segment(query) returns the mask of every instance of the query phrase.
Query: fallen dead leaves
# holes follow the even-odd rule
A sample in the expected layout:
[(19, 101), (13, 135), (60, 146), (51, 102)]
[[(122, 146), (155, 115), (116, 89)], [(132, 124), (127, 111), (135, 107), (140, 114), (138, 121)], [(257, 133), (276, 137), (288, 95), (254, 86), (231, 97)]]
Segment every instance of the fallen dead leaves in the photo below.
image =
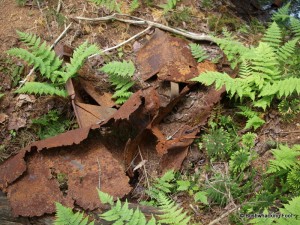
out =
[[(75, 85), (69, 80), (67, 87), (80, 128), (42, 141), (34, 142), (0, 165), (0, 188), (7, 193), (14, 215), (29, 216), (38, 216), (55, 211), (54, 202), (61, 202), (70, 207), (77, 205), (87, 210), (92, 210), (101, 206), (98, 200), (96, 187), (116, 197), (122, 197), (130, 193), (129, 177), (133, 175), (135, 155), (140, 151), (146, 161), (152, 160), (145, 154), (150, 152), (160, 159), (157, 170), (164, 171), (171, 168), (179, 169), (188, 152), (188, 148), (196, 137), (201, 128), (206, 122), (215, 103), (219, 101), (223, 90), (203, 89), (196, 88), (189, 80), (205, 70), (216, 70), (214, 64), (207, 62), (199, 64), (194, 60), (188, 47), (188, 41), (169, 35), (157, 29), (153, 36), (147, 44), (138, 51), (136, 61), (141, 79), (148, 83), (149, 87), (137, 91), (117, 110), (109, 93), (99, 93), (91, 82), (80, 78)], [(81, 95), (78, 89), (83, 89), (98, 105), (87, 103)], [(59, 173), (67, 177), (66, 183), (67, 189), (62, 191), (58, 178)], [(5, 114), (1, 119), (5, 122)]]

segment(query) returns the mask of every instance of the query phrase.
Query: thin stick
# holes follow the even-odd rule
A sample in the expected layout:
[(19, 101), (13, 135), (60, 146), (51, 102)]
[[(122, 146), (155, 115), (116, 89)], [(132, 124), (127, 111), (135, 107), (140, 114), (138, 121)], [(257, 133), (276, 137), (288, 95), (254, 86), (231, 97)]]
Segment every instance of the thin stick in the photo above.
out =
[[(93, 22), (101, 22), (113, 20), (117, 20), (118, 21), (136, 25), (146, 25), (154, 27), (170, 32), (180, 35), (181, 35), (190, 39), (201, 41), (205, 41), (214, 42), (213, 38), (211, 36), (204, 34), (200, 34), (187, 31), (182, 29), (172, 28), (168, 26), (158, 23), (136, 17), (131, 17), (131, 16), (114, 13), (114, 14), (104, 17), (92, 18), (81, 17), (79, 16), (74, 18), (78, 20), (83, 20)], [(119, 18), (121, 16), (126, 16), (132, 18), (136, 20)]]
[(64, 30), (54, 42), (51, 46), (50, 48), (53, 49), (56, 45), (62, 38), (67, 32), (71, 26), (72, 25), (72, 21)]
[(62, 0), (59, 0), (56, 11), (58, 14), (60, 12), (62, 4)]
[(100, 162), (97, 156), (98, 168), (99, 175), (98, 180), (98, 188), (100, 191), (100, 186), (101, 182), (100, 184), (101, 174), (101, 169)]
[(101, 53), (97, 53), (90, 56), (87, 58), (89, 59), (105, 52), (107, 52), (120, 47), (121, 46), (127, 43), (136, 38), (137, 38), (145, 33), (149, 30), (150, 30), (152, 26), (149, 25), (146, 29), (131, 37), (123, 42), (122, 42), (115, 46), (102, 50)]
[(46, 24), (46, 26), (51, 37), (52, 39), (53, 36), (51, 30), (47, 21), (47, 19), (42, 10), (40, 6), (40, 4), (39, 0), (36, 0), (38, 7), (41, 13), (45, 20)]
[(213, 225), (217, 223), (221, 220), (226, 217), (231, 213), (238, 209), (240, 206), (238, 206), (234, 207), (234, 208), (229, 210), (225, 213), (221, 215), (221, 216), (214, 220), (209, 223), (208, 225)]
[[(145, 175), (146, 180), (148, 187), (149, 189), (150, 187), (149, 179), (148, 178), (146, 168), (144, 163), (143, 167)], [(140, 147), (138, 146), (139, 153), (142, 161), (144, 160), (140, 150)]]

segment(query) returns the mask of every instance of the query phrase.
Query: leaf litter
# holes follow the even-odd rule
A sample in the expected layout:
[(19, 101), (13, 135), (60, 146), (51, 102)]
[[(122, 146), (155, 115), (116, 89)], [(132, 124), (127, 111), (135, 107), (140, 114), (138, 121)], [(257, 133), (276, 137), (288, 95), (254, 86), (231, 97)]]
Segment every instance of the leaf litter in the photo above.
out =
[[(93, 210), (102, 206), (98, 200), (96, 188), (120, 198), (130, 193), (132, 189), (128, 181), (133, 177), (135, 157), (139, 151), (144, 157), (146, 163), (153, 162), (154, 170), (161, 172), (171, 168), (178, 170), (187, 155), (189, 147), (201, 129), (206, 123), (213, 107), (220, 99), (224, 89), (217, 91), (212, 88), (203, 88), (189, 80), (205, 70), (217, 70), (212, 62), (197, 63), (191, 54), (188, 46), (189, 42), (156, 29), (151, 39), (146, 44), (138, 50), (136, 61), (140, 78), (146, 82), (148, 86), (137, 91), (119, 108), (110, 102), (111, 94), (98, 92), (94, 83), (85, 78), (85, 71), (79, 72), (83, 79), (68, 81), (67, 88), (77, 120), (80, 128), (40, 141), (34, 142), (0, 165), (0, 188), (7, 193), (15, 216), (40, 216), (46, 213), (51, 213), (55, 212), (54, 202), (61, 202), (70, 207), (79, 206), (86, 210)], [(62, 175), (65, 179), (63, 189), (59, 179)]]

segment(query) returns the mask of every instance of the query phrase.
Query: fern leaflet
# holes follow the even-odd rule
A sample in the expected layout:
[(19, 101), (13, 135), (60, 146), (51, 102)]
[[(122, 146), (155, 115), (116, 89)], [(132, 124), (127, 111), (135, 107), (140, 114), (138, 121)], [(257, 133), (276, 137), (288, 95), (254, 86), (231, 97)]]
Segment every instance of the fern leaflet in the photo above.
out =
[(22, 87), (14, 92), (18, 93), (22, 93), (35, 94), (44, 95), (42, 94), (49, 95), (56, 95), (64, 97), (68, 96), (67, 95), (66, 91), (58, 88), (51, 84), (38, 82), (26, 82), (23, 87)]
[(155, 225), (156, 221), (154, 217), (153, 216), (149, 222), (147, 222), (147, 221), (144, 214), (138, 209), (132, 210), (134, 209), (129, 209), (128, 203), (127, 201), (122, 205), (121, 201), (118, 199), (116, 203), (113, 202), (113, 198), (109, 195), (98, 190), (98, 194), (100, 199), (102, 203), (106, 204), (107, 203), (111, 206), (110, 210), (106, 212), (101, 214), (100, 217), (106, 221), (110, 221), (115, 223), (113, 224), (118, 224), (137, 225), (135, 224), (144, 225), (151, 225), (151, 224)]
[(95, 3), (95, 4), (106, 8), (110, 10), (111, 11), (118, 11), (116, 12), (121, 13), (120, 7), (117, 1), (115, 0), (89, 0), (94, 3)]
[(290, 148), (287, 146), (281, 145), (280, 144), (279, 149), (272, 150), (272, 154), (273, 154), (275, 158), (274, 160), (270, 160), (270, 165), (268, 171), (267, 169), (267, 173), (274, 173), (283, 170), (287, 170), (291, 169), (300, 165), (300, 163), (297, 158), (298, 157), (300, 156), (299, 146), (295, 146), (294, 148)]
[(54, 222), (54, 225), (94, 225), (94, 221), (89, 223), (88, 221), (88, 217), (84, 217), (83, 213), (80, 213), (78, 212), (74, 214), (72, 210), (72, 209), (65, 207), (59, 203), (56, 203), (56, 218)]
[(209, 57), (207, 56), (205, 51), (201, 46), (197, 44), (192, 43), (188, 46), (190, 46), (193, 57), (198, 61), (196, 62), (201, 62)]
[(272, 19), (274, 21), (280, 21), (284, 22), (286, 20), (290, 18), (289, 12), (290, 2), (286, 4), (283, 7), (279, 8), (277, 12), (273, 14)]
[(167, 3), (166, 3), (160, 6), (163, 8), (164, 12), (165, 13), (166, 13), (171, 10), (175, 8), (177, 3), (178, 2), (181, 0), (167, 0)]
[(159, 216), (160, 218), (159, 222), (162, 223), (177, 225), (185, 225), (189, 223), (190, 219), (191, 218), (186, 216), (186, 212), (182, 213), (183, 209), (178, 206), (175, 202), (171, 200), (163, 194), (161, 193), (159, 193), (158, 197), (158, 201), (160, 205), (160, 211), (164, 214)]
[(132, 61), (127, 62), (125, 61), (121, 62), (113, 61), (103, 66), (100, 70), (101, 71), (107, 73), (109, 76), (110, 82), (114, 85), (116, 90), (113, 96), (116, 100), (116, 104), (123, 104), (132, 94), (133, 93), (128, 90), (134, 85), (134, 83), (131, 79), (135, 71), (135, 67)]
[(291, 26), (291, 28), (293, 32), (295, 35), (295, 37), (300, 38), (300, 20), (295, 18), (291, 18), (290, 22)]
[(66, 65), (66, 70), (62, 75), (65, 82), (70, 78), (74, 77), (79, 69), (80, 69), (85, 61), (89, 56), (100, 52), (97, 46), (95, 45), (88, 45), (88, 42), (85, 42), (82, 44), (77, 48), (76, 48), (70, 61), (71, 62)]
[(280, 45), (282, 41), (282, 34), (280, 29), (276, 22), (273, 22), (269, 28), (267, 30), (265, 34), (262, 39), (262, 41), (268, 44), (275, 49), (279, 48)]

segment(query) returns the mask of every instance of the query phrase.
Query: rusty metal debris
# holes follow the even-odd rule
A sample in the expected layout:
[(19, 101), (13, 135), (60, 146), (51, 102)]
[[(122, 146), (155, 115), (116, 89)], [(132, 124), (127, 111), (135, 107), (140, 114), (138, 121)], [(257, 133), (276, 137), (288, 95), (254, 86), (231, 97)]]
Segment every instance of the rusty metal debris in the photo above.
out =
[[(54, 202), (61, 202), (71, 207), (75, 203), (85, 209), (94, 209), (100, 206), (97, 194), (96, 187), (116, 197), (122, 197), (130, 192), (131, 188), (128, 183), (129, 179), (125, 174), (124, 169), (119, 162), (102, 143), (102, 141), (96, 133), (88, 128), (80, 128), (82, 129), (73, 130), (51, 138), (33, 143), (18, 154), (5, 162), (0, 167), (0, 187), (8, 193), (8, 197), (11, 204), (14, 215), (31, 216), (39, 216), (45, 213), (51, 213), (55, 212)], [(64, 193), (60, 188), (61, 177), (66, 177), (67, 191)]]
[[(100, 206), (96, 190), (98, 188), (116, 197), (122, 197), (130, 192), (129, 177), (125, 175), (125, 169), (129, 176), (133, 176), (133, 169), (132, 162), (139, 149), (144, 156), (146, 151), (156, 157), (157, 167), (162, 171), (172, 168), (179, 169), (188, 152), (189, 147), (207, 121), (214, 106), (220, 99), (224, 89), (217, 91), (212, 88), (200, 88), (194, 83), (189, 80), (205, 71), (216, 71), (215, 65), (209, 62), (197, 63), (190, 53), (187, 41), (166, 34), (160, 30), (156, 30), (152, 38), (137, 54), (137, 63), (142, 80), (148, 83), (149, 87), (143, 88), (137, 91), (117, 110), (108, 93), (99, 93), (90, 82), (84, 79), (79, 79), (79, 83), (74, 83), (70, 79), (67, 84), (67, 88), (78, 123), (80, 128), (42, 141), (34, 142), (0, 165), (0, 188), (8, 193), (14, 215), (31, 216), (38, 216), (56, 211), (53, 202), (58, 201), (71, 207), (75, 204), (85, 209), (92, 210)], [(85, 101), (85, 96), (80, 95), (82, 90), (97, 103), (93, 105)]]
[(154, 34), (150, 41), (137, 53), (137, 57), (136, 61), (139, 68), (142, 72), (142, 79), (147, 80), (157, 74), (160, 80), (165, 80), (179, 82), (186, 82), (193, 77), (198, 75), (196, 67), (198, 66), (192, 55), (188, 47), (189, 42), (179, 38), (170, 35), (158, 29), (156, 29)]

